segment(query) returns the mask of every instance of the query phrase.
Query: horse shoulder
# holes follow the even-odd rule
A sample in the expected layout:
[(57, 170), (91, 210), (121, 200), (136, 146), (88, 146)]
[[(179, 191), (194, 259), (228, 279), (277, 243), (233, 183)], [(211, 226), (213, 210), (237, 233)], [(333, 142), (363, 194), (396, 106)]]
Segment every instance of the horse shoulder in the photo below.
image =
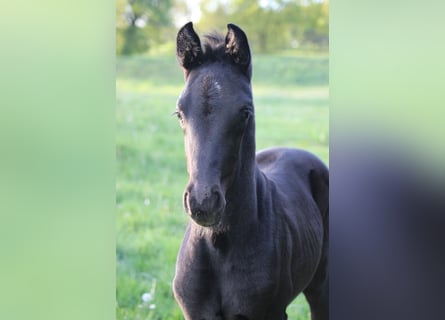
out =
[[(287, 272), (300, 275), (299, 279), (295, 278), (293, 287), (301, 289), (311, 278), (315, 268), (320, 258), (324, 230), (328, 212), (328, 171), (325, 165), (314, 155), (304, 150), (283, 148), (275, 148), (258, 152), (257, 157), (257, 165), (264, 174), (264, 178), (268, 181), (269, 189), (264, 191), (265, 194), (270, 194), (269, 199), (271, 201), (277, 225), (278, 239), (282, 240), (281, 249), (285, 252), (294, 252), (289, 256), (290, 268)], [(304, 274), (311, 274), (307, 277), (301, 277)], [(306, 261), (302, 265), (301, 261)]]
[(283, 148), (272, 148), (258, 152), (256, 158), (258, 168), (263, 172), (267, 179), (271, 180), (279, 190), (283, 190), (283, 194), (290, 196), (294, 198), (306, 197), (310, 194), (322, 211), (326, 210), (328, 198), (329, 172), (327, 168), (320, 159), (313, 154), (307, 151), (299, 149)]
[(268, 175), (269, 172), (284, 172), (288, 174), (297, 173), (301, 175), (304, 174), (308, 174), (310, 170), (327, 171), (327, 168), (319, 158), (306, 150), (291, 148), (276, 147), (259, 151), (256, 155), (257, 166)]

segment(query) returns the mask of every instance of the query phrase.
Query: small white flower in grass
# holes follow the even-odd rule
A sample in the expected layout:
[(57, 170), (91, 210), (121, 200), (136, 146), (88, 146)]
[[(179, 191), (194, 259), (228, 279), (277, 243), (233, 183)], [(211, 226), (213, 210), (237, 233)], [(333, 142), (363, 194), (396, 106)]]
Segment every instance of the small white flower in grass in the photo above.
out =
[(142, 297), (141, 297), (144, 302), (148, 302), (152, 300), (153, 298), (151, 293), (146, 293), (148, 292), (144, 293), (143, 293)]
[(133, 23), (139, 28), (144, 28), (146, 25), (146, 21), (144, 19), (140, 18), (139, 18)]
[(148, 198), (147, 197), (144, 201), (144, 205), (147, 206), (151, 205), (150, 204), (150, 199)]
[(150, 302), (154, 302), (155, 298), (156, 279), (153, 279), (152, 281), (152, 285), (150, 291), (151, 292), (146, 292), (142, 294), (141, 298), (143, 302), (141, 305), (139, 305), (140, 308), (144, 308), (155, 309), (156, 307), (156, 305)]

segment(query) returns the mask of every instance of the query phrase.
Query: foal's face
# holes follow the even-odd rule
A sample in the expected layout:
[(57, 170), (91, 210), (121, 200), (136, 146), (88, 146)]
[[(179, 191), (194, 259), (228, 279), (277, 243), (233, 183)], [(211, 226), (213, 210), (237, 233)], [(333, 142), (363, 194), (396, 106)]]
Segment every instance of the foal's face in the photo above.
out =
[(203, 226), (214, 226), (220, 224), (226, 204), (225, 194), (237, 173), (243, 138), (249, 127), (253, 129), (253, 110), (250, 84), (251, 74), (251, 60), (250, 51), (246, 35), (240, 28), (230, 23), (225, 37), (209, 37), (205, 45), (208, 50), (203, 51), (199, 37), (189, 22), (178, 31), (177, 40), (177, 58), (184, 71), (186, 82), (184, 90), (178, 100), (176, 113), (183, 129), (189, 179), (183, 198), (185, 210), (195, 222)]
[(176, 112), (183, 130), (189, 182), (184, 193), (184, 206), (187, 212), (195, 222), (203, 226), (210, 226), (217, 225), (221, 220), (226, 203), (225, 195), (232, 182), (237, 170), (242, 140), (249, 122), (252, 121), (253, 114), (252, 99), (249, 79), (242, 77), (230, 66), (216, 63), (202, 66), (189, 72), (184, 90), (178, 100)]

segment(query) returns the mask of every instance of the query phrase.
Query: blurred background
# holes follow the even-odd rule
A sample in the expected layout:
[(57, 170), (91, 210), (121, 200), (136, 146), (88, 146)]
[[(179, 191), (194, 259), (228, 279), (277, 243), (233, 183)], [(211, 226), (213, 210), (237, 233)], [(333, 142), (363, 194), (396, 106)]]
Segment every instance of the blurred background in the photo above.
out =
[[(277, 145), (302, 148), (313, 152), (327, 164), (329, 159), (329, 107), (328, 103), (329, 59), (329, 1), (206, 0), (200, 1), (116, 0), (116, 153), (117, 161), (116, 184), (116, 277), (117, 319), (182, 319), (182, 315), (172, 295), (171, 284), (174, 274), (176, 255), (188, 221), (182, 207), (182, 193), (187, 181), (182, 132), (175, 117), (171, 116), (184, 83), (182, 71), (176, 60), (175, 53), (176, 32), (187, 21), (192, 21), (200, 37), (207, 32), (217, 31), (226, 34), (227, 23), (235, 23), (247, 33), (253, 56), (253, 90), (255, 107), (257, 150)], [(300, 296), (288, 308), (289, 319), (310, 319), (308, 307), (304, 297)]]
[(254, 53), (268, 53), (309, 49), (320, 51), (327, 51), (328, 47), (329, 27), (329, 0), (210, 0), (192, 1), (170, 0), (161, 1), (157, 0), (117, 0), (116, 11), (116, 49), (118, 55), (129, 55), (151, 53), (162, 53), (171, 54), (174, 50), (176, 30), (189, 21), (193, 21), (198, 30), (210, 31), (215, 30), (224, 30), (228, 22), (240, 24), (249, 37)]

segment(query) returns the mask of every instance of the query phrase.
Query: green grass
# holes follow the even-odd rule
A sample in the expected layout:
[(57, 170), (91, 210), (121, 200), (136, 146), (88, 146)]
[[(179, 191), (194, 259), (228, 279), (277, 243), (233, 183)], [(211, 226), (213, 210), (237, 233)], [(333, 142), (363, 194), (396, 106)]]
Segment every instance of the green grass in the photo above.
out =
[[(116, 256), (117, 262), (117, 319), (141, 320), (150, 319), (182, 319), (181, 313), (173, 298), (171, 286), (177, 252), (187, 223), (187, 217), (183, 212), (181, 198), (187, 179), (181, 130), (175, 117), (171, 116), (178, 96), (182, 89), (183, 77), (175, 58), (171, 57), (142, 57), (118, 58), (117, 65), (116, 153), (117, 161), (116, 203), (117, 207), (116, 232), (117, 236)], [(254, 74), (253, 85), (256, 113), (257, 149), (278, 145), (303, 148), (313, 152), (327, 163), (329, 154), (328, 107), (328, 61), (325, 56), (305, 57), (279, 56), (254, 56)], [(304, 297), (300, 296), (288, 308), (289, 319), (308, 319), (309, 312)], [(141, 298), (144, 293), (151, 293), (152, 299), (144, 303)]]

